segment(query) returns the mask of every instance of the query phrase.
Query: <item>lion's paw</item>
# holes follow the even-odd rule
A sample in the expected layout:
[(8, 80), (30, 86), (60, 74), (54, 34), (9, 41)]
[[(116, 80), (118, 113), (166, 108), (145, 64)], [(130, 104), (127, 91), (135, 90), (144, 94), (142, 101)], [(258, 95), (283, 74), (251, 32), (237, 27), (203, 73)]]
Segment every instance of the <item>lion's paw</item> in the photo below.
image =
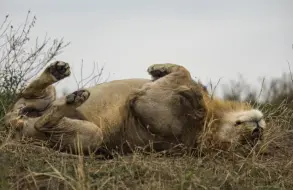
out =
[(69, 76), (71, 73), (69, 64), (65, 62), (61, 61), (57, 61), (53, 63), (47, 67), (47, 69), (52, 76), (57, 80), (59, 81), (60, 80), (64, 78)]
[(74, 105), (78, 106), (84, 103), (89, 97), (90, 96), (90, 92), (86, 90), (79, 90), (77, 91), (76, 91), (66, 96), (66, 104)]
[(149, 67), (148, 67), (147, 71), (152, 77), (156, 79), (158, 78), (165, 77), (163, 76), (167, 75), (173, 71), (171, 70), (175, 67), (180, 67), (179, 65), (168, 63), (164, 64), (154, 64)]

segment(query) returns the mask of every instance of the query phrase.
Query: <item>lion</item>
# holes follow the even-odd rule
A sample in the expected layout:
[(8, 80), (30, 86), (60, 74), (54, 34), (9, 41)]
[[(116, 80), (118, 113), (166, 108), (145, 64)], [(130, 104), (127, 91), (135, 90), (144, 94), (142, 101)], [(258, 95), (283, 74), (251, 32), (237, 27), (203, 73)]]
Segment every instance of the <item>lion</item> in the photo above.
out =
[(99, 84), (88, 88), (77, 90), (72, 93), (56, 99), (55, 83), (71, 75), (69, 64), (62, 61), (57, 61), (52, 63), (20, 93), (19, 97), (4, 118), (5, 125), (13, 131), (12, 139), (17, 142), (25, 138), (46, 142), (48, 147), (64, 152), (76, 154), (80, 151), (85, 154), (118, 151), (122, 153), (130, 153), (140, 147), (148, 147), (153, 151), (166, 151), (177, 145), (183, 145), (191, 149), (201, 147), (227, 149), (241, 145), (254, 145), (263, 141), (263, 134), (266, 125), (263, 114), (260, 110), (252, 108), (248, 103), (224, 100), (210, 96), (208, 92), (201, 83), (194, 81), (186, 68), (180, 65), (169, 63), (151, 65), (146, 71), (153, 77), (149, 79), (136, 78), (116, 80)]

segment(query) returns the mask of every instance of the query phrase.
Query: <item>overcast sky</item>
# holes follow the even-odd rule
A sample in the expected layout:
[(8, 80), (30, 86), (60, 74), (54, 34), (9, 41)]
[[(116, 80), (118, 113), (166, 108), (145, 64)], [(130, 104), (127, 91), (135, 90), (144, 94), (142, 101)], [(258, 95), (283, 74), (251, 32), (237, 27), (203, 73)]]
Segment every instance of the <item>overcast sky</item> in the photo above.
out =
[[(36, 26), (33, 30), (32, 37), (44, 37), (46, 34), (51, 37), (62, 37), (71, 44), (57, 59), (69, 62), (78, 76), (80, 62), (83, 58), (85, 67), (84, 73), (88, 73), (93, 69), (92, 65), (95, 60), (101, 65), (105, 64), (105, 77), (110, 76), (108, 80), (137, 77), (149, 77), (146, 71), (147, 67), (154, 63), (170, 62), (180, 64), (188, 68), (194, 77), (198, 77), (206, 84), (210, 79), (214, 82), (223, 77), (222, 84), (237, 77), (241, 73), (249, 82), (259, 85), (256, 80), (260, 77), (280, 76), (284, 72), (288, 71), (287, 61), (290, 61), (293, 68), (293, 0), (248, 0), (244, 1), (228, 0), (176, 0), (96, 0), (48, 0), (0, 0), (0, 18), (9, 13), (14, 23), (22, 23), (29, 8), (37, 17)], [(68, 86), (68, 81), (74, 81), (72, 77), (59, 84), (59, 89), (65, 87), (71, 90), (76, 88), (75, 84)]]

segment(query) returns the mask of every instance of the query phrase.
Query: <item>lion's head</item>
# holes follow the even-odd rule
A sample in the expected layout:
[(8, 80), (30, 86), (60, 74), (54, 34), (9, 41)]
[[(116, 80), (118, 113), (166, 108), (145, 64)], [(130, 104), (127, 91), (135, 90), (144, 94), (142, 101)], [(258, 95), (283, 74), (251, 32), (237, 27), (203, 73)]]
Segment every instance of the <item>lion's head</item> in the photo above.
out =
[(266, 126), (263, 113), (259, 110), (254, 108), (249, 104), (245, 102), (213, 99), (206, 97), (206, 103), (208, 110), (207, 120), (205, 129), (203, 135), (208, 142), (213, 144), (216, 147), (223, 149), (228, 149), (238, 147), (244, 145), (254, 146), (262, 142)]
[(265, 122), (263, 118), (263, 114), (259, 110), (253, 109), (249, 110), (232, 112), (223, 114), (223, 118), (220, 121), (219, 129), (218, 134), (218, 138), (222, 141), (227, 141), (236, 140), (244, 143), (245, 142), (253, 142), (256, 140), (260, 140), (262, 139), (263, 131), (265, 128)]

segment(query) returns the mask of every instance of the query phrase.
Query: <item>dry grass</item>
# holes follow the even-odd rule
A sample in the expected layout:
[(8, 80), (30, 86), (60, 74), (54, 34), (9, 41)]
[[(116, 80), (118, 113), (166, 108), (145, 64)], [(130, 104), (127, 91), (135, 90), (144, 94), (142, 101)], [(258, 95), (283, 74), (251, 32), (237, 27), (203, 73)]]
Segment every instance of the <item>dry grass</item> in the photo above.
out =
[(127, 156), (118, 156), (112, 159), (104, 160), (92, 157), (73, 156), (62, 154), (46, 149), (40, 150), (28, 144), (20, 146), (6, 144), (5, 141), (7, 135), (4, 131), (0, 136), (2, 143), (0, 147), (0, 158), (1, 162), (0, 175), (0, 183), (1, 189), (88, 189), (234, 189), (293, 189), (293, 140), (293, 136), (291, 124), (291, 111), (286, 110), (286, 106), (282, 105), (277, 108), (265, 110), (269, 124), (269, 130), (267, 136), (268, 150), (266, 154), (260, 154), (244, 157), (236, 153), (218, 152), (199, 157), (186, 155), (182, 156), (163, 156), (155, 153), (147, 155), (139, 153)]

